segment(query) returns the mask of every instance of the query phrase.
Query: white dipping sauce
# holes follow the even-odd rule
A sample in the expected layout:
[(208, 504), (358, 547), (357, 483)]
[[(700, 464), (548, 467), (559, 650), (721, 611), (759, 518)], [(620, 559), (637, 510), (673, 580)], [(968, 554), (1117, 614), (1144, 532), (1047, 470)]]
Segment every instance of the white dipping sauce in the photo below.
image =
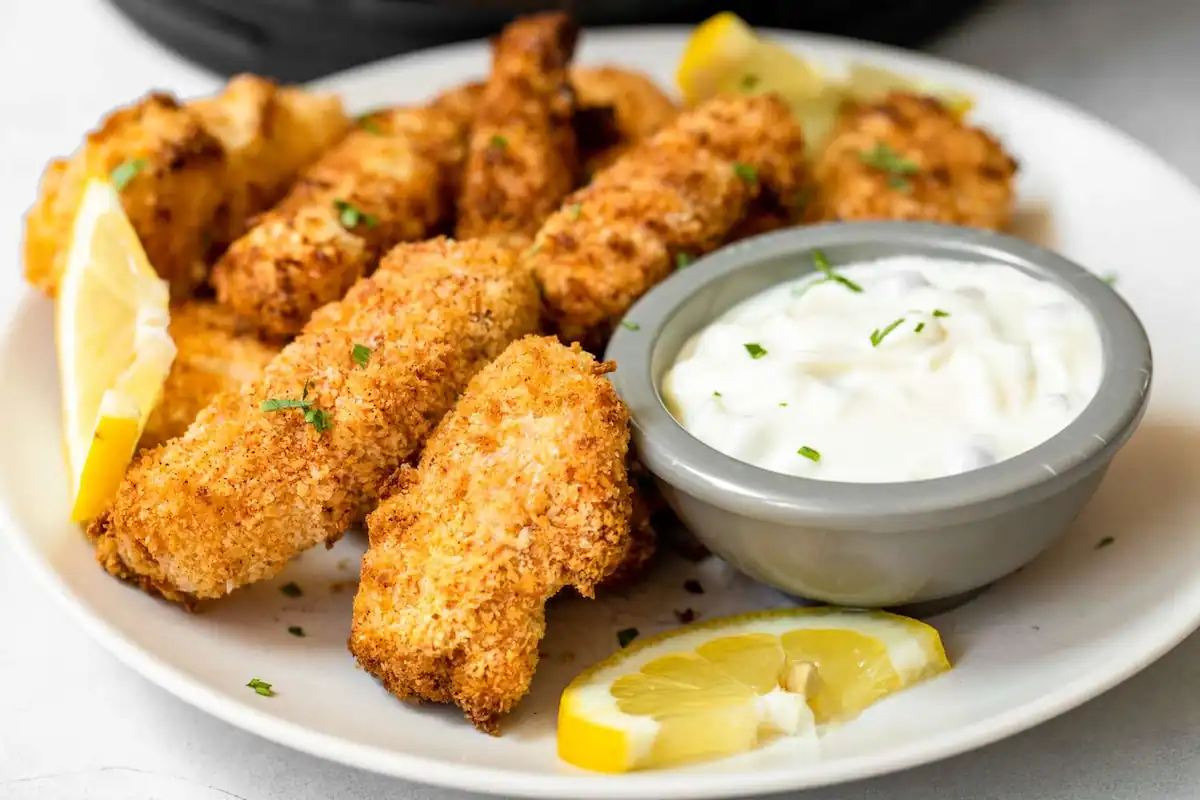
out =
[(1001, 263), (967, 263), (922, 257), (897, 257), (833, 269), (838, 281), (817, 275), (776, 286), (739, 304), (690, 339), (665, 377), (662, 394), (670, 411), (685, 429), (710, 446), (737, 459), (775, 472), (827, 480), (867, 483), (917, 480), (957, 474), (1009, 458), (1048, 440), (1079, 415), (1098, 390), (1103, 362), (1100, 335), (1091, 313), (1063, 289)]

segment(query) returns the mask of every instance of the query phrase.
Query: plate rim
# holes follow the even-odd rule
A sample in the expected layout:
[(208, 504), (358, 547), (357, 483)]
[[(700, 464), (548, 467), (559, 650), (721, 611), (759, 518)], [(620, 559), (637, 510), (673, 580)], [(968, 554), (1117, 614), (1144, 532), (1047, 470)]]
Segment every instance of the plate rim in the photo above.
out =
[[(489, 794), (527, 797), (630, 798), (712, 798), (767, 794), (832, 785), (891, 773), (966, 753), (1029, 729), (1073, 709), (1102, 694), (1153, 664), (1200, 627), (1200, 578), (1174, 600), (1193, 600), (1184, 613), (1177, 604), (1170, 628), (1160, 625), (1151, 644), (1115, 668), (1108, 662), (1039, 699), (961, 728), (883, 753), (843, 758), (814, 771), (813, 765), (738, 772), (646, 772), (612, 776), (577, 773), (541, 774), (445, 760), (354, 742), (282, 718), (215, 691), (203, 681), (173, 667), (129, 639), (78, 595), (19, 525), (5, 495), (0, 495), (0, 530), (20, 561), (94, 640), (138, 674), (192, 706), (240, 729), (309, 755), (375, 773), (435, 786)], [(792, 47), (844, 52), (844, 57), (908, 62), (917, 70), (961, 74), (972, 81), (1049, 106), (1110, 138), (1192, 194), (1200, 209), (1200, 189), (1153, 149), (1111, 124), (1053, 96), (984, 70), (931, 55), (849, 38), (767, 28), (758, 30)], [(466, 55), (487, 46), (485, 40), (470, 40), (388, 58), (318, 79), (311, 86), (333, 90), (367, 79), (370, 75)], [(586, 31), (587, 40), (682, 39), (692, 29), (686, 25), (624, 26)], [(11, 303), (0, 307), (0, 342), (9, 342), (43, 298), (26, 286)]]

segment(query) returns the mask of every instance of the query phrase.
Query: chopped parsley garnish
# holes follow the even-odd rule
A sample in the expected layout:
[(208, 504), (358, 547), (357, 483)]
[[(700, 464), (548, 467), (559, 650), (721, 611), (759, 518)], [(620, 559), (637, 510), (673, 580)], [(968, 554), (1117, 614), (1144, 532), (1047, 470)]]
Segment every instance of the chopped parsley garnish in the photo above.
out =
[(675, 261), (675, 265), (677, 269), (681, 269), (687, 267), (695, 260), (693, 256), (685, 252), (680, 252), (676, 254)]
[(372, 215), (366, 214), (350, 203), (341, 199), (334, 199), (333, 204), (339, 215), (339, 221), (344, 228), (351, 229), (362, 223), (368, 227), (374, 227), (378, 225), (378, 219)]
[(117, 191), (123, 190), (136, 175), (148, 165), (147, 160), (142, 158), (135, 158), (124, 162), (112, 170), (110, 174), (110, 182)]
[(745, 343), (744, 347), (749, 354), (753, 359), (757, 359), (761, 358), (767, 354), (767, 351), (757, 343)]
[(315, 402), (307, 398), (311, 385), (311, 381), (306, 381), (300, 399), (284, 398), (271, 398), (263, 401), (259, 408), (265, 412), (272, 412), (290, 409), (300, 409), (304, 411), (303, 417), (306, 423), (312, 424), (319, 432), (323, 432), (330, 427), (332, 415), (328, 412), (315, 407)]
[(674, 610), (674, 614), (677, 620), (682, 624), (687, 624), (693, 622), (697, 616), (696, 612), (691, 608), (686, 608), (682, 610)]
[(1115, 286), (1119, 280), (1119, 276), (1114, 273), (1109, 273), (1101, 278), (1104, 282), (1110, 286)]
[(912, 191), (912, 184), (906, 177), (919, 173), (919, 167), (913, 162), (903, 157), (899, 154), (886, 143), (880, 142), (873, 149), (860, 152), (860, 160), (866, 165), (881, 172), (886, 173), (888, 177), (887, 182), (890, 187), (899, 191), (908, 192)]
[(303, 628), (299, 626), (292, 626), (288, 627), (288, 633), (296, 637), (301, 638), (305, 637), (306, 634)]
[(508, 141), (506, 137), (496, 134), (491, 137), (490, 141), (490, 145), (496, 148), (502, 149), (508, 147)]
[(813, 260), (815, 266), (825, 277), (817, 283), (831, 282), (835, 282), (858, 294), (863, 292), (862, 286), (851, 280), (835, 272), (824, 253), (819, 250), (813, 250)]
[(640, 326), (638, 323), (626, 320), (622, 320), (621, 324), (626, 330), (636, 331), (640, 330)]
[(302, 589), (294, 582), (290, 582), (280, 587), (280, 591), (286, 596), (293, 598), (297, 598), (303, 595)]
[(581, 205), (577, 203), (568, 206), (568, 211), (569, 215), (572, 220), (578, 220), (580, 216), (581, 212)]
[(806, 445), (798, 449), (797, 454), (814, 462), (819, 462), (821, 459), (821, 454), (816, 450)]
[(786, 402), (780, 402), (779, 405), (780, 407), (784, 407), (788, 406), (788, 403)]
[(272, 688), (272, 684), (261, 680), (257, 678), (253, 678), (245, 685), (252, 689), (258, 694), (265, 697), (273, 697), (275, 693)]
[(691, 594), (700, 595), (706, 593), (699, 581), (694, 579), (689, 579), (684, 582), (683, 586), (686, 591)]
[(619, 645), (623, 648), (629, 645), (632, 641), (638, 637), (640, 631), (636, 628), (626, 628), (617, 632), (617, 638)]
[(1115, 540), (1112, 536), (1105, 536), (1098, 541), (1094, 547), (1097, 550), (1102, 549), (1109, 546), (1113, 544)]
[(367, 366), (372, 352), (371, 348), (361, 344), (355, 343), (352, 349), (352, 359), (360, 366)]
[(733, 169), (736, 176), (747, 183), (753, 183), (757, 182), (758, 178), (757, 170), (754, 166), (739, 162), (733, 164)]
[(947, 312), (941, 309), (934, 309), (932, 312), (932, 316), (936, 318), (942, 318), (950, 316), (949, 312)]
[(740, 84), (743, 91), (752, 91), (760, 84), (760, 77), (752, 73), (748, 73), (742, 77)]
[(375, 135), (382, 135), (383, 131), (378, 122), (368, 116), (369, 117), (361, 117), (358, 122), (358, 126), (364, 130)]
[(914, 329), (914, 333), (918, 333), (922, 332), (925, 327), (925, 322), (921, 320)]
[(718, 398), (722, 397), (722, 394), (718, 391), (714, 390), (713, 392), (713, 396)]
[(881, 330), (877, 329), (871, 333), (870, 340), (873, 347), (878, 347), (886, 337), (905, 321), (902, 316)]

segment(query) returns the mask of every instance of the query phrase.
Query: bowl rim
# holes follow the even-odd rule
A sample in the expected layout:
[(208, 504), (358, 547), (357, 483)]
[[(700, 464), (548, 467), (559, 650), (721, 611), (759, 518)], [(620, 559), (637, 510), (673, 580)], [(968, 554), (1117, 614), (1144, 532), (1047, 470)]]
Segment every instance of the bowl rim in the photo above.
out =
[[(949, 525), (1004, 512), (1062, 491), (1085, 475), (1104, 467), (1132, 434), (1146, 409), (1153, 370), (1149, 338), (1135, 313), (1108, 282), (1062, 256), (1013, 236), (983, 230), (921, 222), (831, 222), (767, 233), (726, 246), (675, 272), (634, 304), (612, 336), (604, 357), (618, 366), (609, 378), (630, 409), (634, 442), (640, 457), (652, 473), (674, 488), (731, 511), (755, 518), (796, 523), (818, 521), (836, 528), (885, 523), (897, 529), (926, 524)], [(1097, 392), (1082, 412), (1054, 437), (1016, 456), (964, 473), (921, 480), (884, 483), (849, 483), (786, 475), (748, 464), (705, 445), (677, 422), (663, 403), (651, 366), (663, 329), (703, 288), (767, 261), (796, 257), (799, 278), (810, 268), (812, 251), (866, 243), (895, 250), (897, 256), (917, 247), (945, 249), (949, 258), (955, 250), (976, 260), (998, 261), (1048, 278), (1074, 296), (1092, 315), (1102, 338), (1103, 370)]]

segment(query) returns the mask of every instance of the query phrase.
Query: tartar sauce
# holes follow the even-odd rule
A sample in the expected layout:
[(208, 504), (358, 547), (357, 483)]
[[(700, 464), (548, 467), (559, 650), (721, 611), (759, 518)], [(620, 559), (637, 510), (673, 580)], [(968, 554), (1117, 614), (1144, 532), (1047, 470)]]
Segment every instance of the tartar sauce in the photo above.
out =
[(934, 478), (968, 471), (1014, 456), (1051, 438), (1081, 412), (1097, 392), (1103, 364), (1100, 335), (1092, 315), (1064, 289), (1001, 263), (975, 263), (907, 256), (832, 268), (818, 255), (823, 272), (772, 288), (737, 305), (690, 339), (665, 377), (662, 394), (670, 411), (685, 429), (710, 446), (739, 460), (780, 473), (847, 482), (892, 482)]

